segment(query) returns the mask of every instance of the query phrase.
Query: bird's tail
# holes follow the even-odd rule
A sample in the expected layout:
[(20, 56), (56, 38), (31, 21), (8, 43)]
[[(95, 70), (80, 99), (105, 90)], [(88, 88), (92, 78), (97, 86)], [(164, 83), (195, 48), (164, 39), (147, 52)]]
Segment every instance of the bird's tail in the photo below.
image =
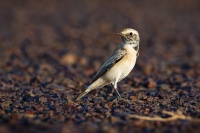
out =
[(92, 84), (88, 86), (86, 90), (79, 94), (75, 99), (75, 101), (79, 100), (81, 98), (94, 89), (96, 88), (92, 85), (94, 84)]
[(84, 91), (75, 98), (75, 101), (79, 100), (81, 98), (86, 95), (86, 94), (90, 92), (91, 91), (85, 91), (87, 90)]
[(81, 98), (91, 91), (97, 88), (102, 87), (102, 84), (105, 82), (101, 79), (98, 79), (98, 80), (94, 82), (90, 85), (87, 87), (87, 89), (80, 94), (79, 93), (78, 97), (75, 98), (75, 101), (79, 100)]

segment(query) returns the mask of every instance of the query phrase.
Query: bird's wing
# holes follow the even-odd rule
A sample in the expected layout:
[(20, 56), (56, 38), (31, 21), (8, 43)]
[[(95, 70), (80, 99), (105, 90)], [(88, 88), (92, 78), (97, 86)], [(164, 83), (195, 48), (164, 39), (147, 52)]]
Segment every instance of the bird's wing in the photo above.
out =
[(118, 62), (126, 55), (127, 51), (124, 49), (122, 48), (124, 47), (118, 47), (111, 55), (102, 66), (97, 73), (93, 78), (90, 84), (94, 82), (95, 81), (109, 70)]

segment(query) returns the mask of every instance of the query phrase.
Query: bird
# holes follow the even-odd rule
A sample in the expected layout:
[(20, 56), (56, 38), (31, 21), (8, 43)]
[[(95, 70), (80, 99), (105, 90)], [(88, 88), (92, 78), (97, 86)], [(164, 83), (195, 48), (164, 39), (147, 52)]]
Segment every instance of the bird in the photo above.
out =
[(118, 33), (117, 34), (121, 36), (122, 42), (112, 53), (108, 58), (103, 64), (98, 71), (91, 81), (88, 87), (81, 93), (75, 98), (75, 102), (76, 101), (80, 99), (88, 93), (95, 89), (99, 89), (105, 86), (105, 85), (112, 84), (116, 93), (118, 98), (122, 98), (120, 94), (117, 89), (117, 83), (126, 77), (131, 71), (134, 67), (136, 62), (136, 60), (139, 55), (139, 43), (140, 39), (138, 31), (134, 30), (136, 29), (129, 28), (125, 28), (125, 29)]

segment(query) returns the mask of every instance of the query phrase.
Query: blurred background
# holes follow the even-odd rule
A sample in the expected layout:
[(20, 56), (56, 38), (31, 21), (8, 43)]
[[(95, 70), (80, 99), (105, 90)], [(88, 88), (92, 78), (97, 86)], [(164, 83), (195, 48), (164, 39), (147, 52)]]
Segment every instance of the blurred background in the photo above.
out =
[[(0, 0), (0, 77), (1, 87), (6, 90), (14, 88), (20, 92), (17, 96), (13, 91), (2, 93), (1, 101), (8, 101), (14, 98), (18, 99), (27, 95), (27, 92), (31, 92), (31, 99), (33, 94), (42, 96), (37, 91), (38, 85), (42, 87), (46, 83), (44, 88), (51, 90), (53, 94), (48, 101), (61, 102), (53, 96), (57, 95), (60, 99), (65, 93), (67, 99), (73, 98), (84, 89), (92, 77), (112, 51), (121, 43), (121, 38), (115, 34), (123, 29), (129, 27), (138, 31), (140, 35), (140, 54), (134, 69), (128, 77), (119, 84), (119, 88), (126, 91), (121, 92), (123, 97), (133, 95), (133, 89), (143, 87), (143, 89), (160, 87), (163, 83), (169, 85), (167, 88), (173, 89), (179, 94), (188, 95), (196, 95), (196, 93), (190, 93), (191, 89), (200, 88), (200, 35), (200, 0), (126, 0), (122, 1), (110, 0), (86, 0), (82, 1), (74, 0)], [(53, 120), (67, 121), (72, 119), (62, 106), (57, 105), (56, 110), (58, 114), (52, 115), (44, 121)], [(13, 108), (16, 110), (28, 111), (23, 107), (27, 105), (20, 101), (21, 108)], [(197, 117), (198, 111), (194, 108), (194, 110), (189, 112), (193, 116)], [(39, 107), (35, 107), (36, 110), (29, 108), (34, 114), (38, 114)], [(5, 114), (5, 109), (1, 106), (1, 114)], [(123, 86), (123, 82), (127, 83), (129, 87)], [(22, 118), (18, 117), (14, 117), (14, 121)], [(46, 105), (42, 105), (50, 110), (52, 109)], [(43, 115), (51, 112), (46, 111)], [(134, 110), (137, 114), (140, 111)], [(132, 87), (132, 90), (126, 88)], [(59, 112), (62, 117), (58, 116)], [(14, 105), (16, 103), (10, 102)]]
[(140, 46), (140, 57), (138, 61), (142, 64), (142, 59), (153, 61), (157, 61), (157, 63), (167, 62), (171, 63), (178, 62), (186, 63), (192, 60), (191, 64), (199, 61), (199, 45), (200, 20), (199, 16), (200, 8), (200, 2), (197, 0), (168, 0), (164, 1), (154, 0), (150, 1), (146, 0), (141, 1), (137, 0), (118, 1), (110, 0), (112, 1), (97, 0), (93, 1), (89, 0), (82, 1), (64, 0), (54, 0), (50, 1), (46, 0), (41, 1), (37, 0), (33, 1), (29, 0), (25, 1), (21, 0), (15, 1), (10, 1), (2, 0), (0, 4), (0, 50), (1, 64), (8, 61), (9, 54), (18, 54), (15, 56), (20, 56), (26, 51), (28, 57), (33, 58), (45, 53), (55, 56), (61, 57), (66, 53), (72, 53), (77, 56), (84, 57), (90, 60), (93, 58), (100, 58), (101, 63), (117, 45), (121, 43), (121, 38), (115, 34), (128, 26), (139, 31), (141, 39)]
[[(121, 38), (115, 34), (125, 28), (130, 27), (135, 29), (139, 32), (141, 40), (140, 43), (140, 55), (137, 62), (135, 76), (147, 75), (156, 76), (156, 78), (162, 78), (155, 75), (157, 71), (165, 74), (166, 72), (171, 73), (180, 69), (187, 70), (194, 67), (199, 67), (200, 49), (199, 41), (200, 25), (200, 2), (197, 0), (168, 0), (164, 1), (154, 0), (149, 1), (145, 0), (141, 1), (137, 0), (117, 1), (112, 0), (108, 1), (97, 0), (93, 1), (89, 0), (82, 1), (64, 0), (51, 0), (33, 1), (29, 0), (25, 1), (21, 0), (15, 1), (4, 1), (2, 0), (0, 6), (0, 60), (1, 71), (5, 72), (7, 70), (15, 68), (18, 74), (22, 68), (26, 68), (29, 74), (33, 75), (39, 71), (41, 63), (51, 64), (52, 69), (57, 69), (53, 71), (59, 71), (59, 67), (65, 66), (70, 67), (64, 71), (67, 76), (69, 71), (72, 71), (84, 74), (83, 77), (88, 76), (95, 73), (114, 48), (121, 43)], [(52, 72), (51, 68), (47, 68), (50, 72), (52, 77), (56, 72)], [(197, 77), (195, 75), (194, 71), (192, 77)], [(59, 72), (63, 72), (62, 67)], [(172, 69), (173, 65), (176, 70)]]

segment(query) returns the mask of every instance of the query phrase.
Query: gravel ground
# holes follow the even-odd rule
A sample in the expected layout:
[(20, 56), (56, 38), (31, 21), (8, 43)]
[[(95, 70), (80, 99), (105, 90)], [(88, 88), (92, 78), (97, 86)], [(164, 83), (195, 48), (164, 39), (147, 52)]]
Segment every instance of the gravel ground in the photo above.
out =
[[(2, 0), (0, 4), (0, 120), (0, 132), (4, 133), (17, 132), (23, 133), (48, 132), (77, 133), (80, 132), (107, 132), (111, 133), (124, 132), (143, 132), (147, 133), (152, 132), (199, 132), (200, 128), (200, 34), (200, 4), (199, 0), (171, 0), (161, 1), (157, 0), (129, 1), (109, 1), (103, 0), (95, 1), (51, 0), (33, 1), (29, 0), (25, 1), (10, 1)], [(116, 96), (111, 86), (107, 86), (102, 89), (93, 91), (76, 103), (72, 100), (82, 91), (83, 91), (100, 66), (110, 54), (121, 42), (121, 38), (115, 34), (126, 27), (130, 27), (138, 30), (141, 38), (140, 45), (140, 54), (135, 67), (129, 76), (118, 84), (120, 93), (125, 100), (117, 101)]]

